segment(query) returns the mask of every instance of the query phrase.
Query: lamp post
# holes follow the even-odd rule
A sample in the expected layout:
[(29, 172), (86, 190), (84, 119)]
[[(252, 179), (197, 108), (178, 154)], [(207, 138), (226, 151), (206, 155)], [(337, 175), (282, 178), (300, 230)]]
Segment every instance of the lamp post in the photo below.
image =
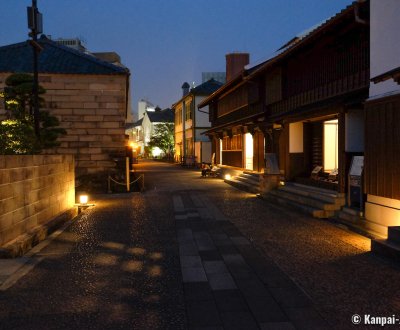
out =
[(38, 11), (37, 4), (37, 0), (32, 0), (32, 7), (27, 7), (28, 23), (28, 27), (31, 31), (28, 35), (33, 39), (30, 42), (33, 52), (33, 73), (34, 77), (33, 82), (33, 111), (34, 121), (35, 135), (40, 138), (39, 104), (38, 95), (38, 54), (41, 50), (41, 46), (37, 42), (37, 35), (42, 33), (42, 14)]

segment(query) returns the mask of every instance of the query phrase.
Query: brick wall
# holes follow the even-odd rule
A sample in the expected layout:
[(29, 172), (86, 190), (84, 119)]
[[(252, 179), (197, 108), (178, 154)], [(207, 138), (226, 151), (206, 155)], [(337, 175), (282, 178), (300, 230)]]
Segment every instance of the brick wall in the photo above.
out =
[(57, 216), (73, 207), (75, 200), (74, 167), (74, 157), (71, 155), (36, 155), (32, 156), (0, 156), (0, 246), (10, 241), (36, 227), (45, 224)]
[[(61, 126), (66, 129), (67, 135), (59, 139), (60, 147), (47, 151), (52, 154), (71, 154), (75, 156), (77, 176), (104, 171), (115, 166), (113, 155), (124, 154), (125, 142), (126, 94), (126, 83), (129, 78), (125, 75), (93, 75), (39, 74), (39, 82), (46, 90), (44, 97), (46, 101), (46, 110), (48, 110), (60, 120)], [(0, 88), (4, 87), (4, 81), (11, 73), (0, 73)], [(2, 102), (0, 102), (0, 117), (4, 111)]]

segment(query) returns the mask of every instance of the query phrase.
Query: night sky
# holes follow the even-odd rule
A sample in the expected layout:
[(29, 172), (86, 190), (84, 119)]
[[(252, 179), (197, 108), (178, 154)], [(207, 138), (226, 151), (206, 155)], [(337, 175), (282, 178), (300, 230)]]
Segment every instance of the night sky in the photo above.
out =
[[(45, 34), (50, 35), (54, 38), (82, 38), (88, 50), (93, 52), (112, 51), (119, 53), (123, 63), (131, 70), (132, 96), (133, 111), (137, 112), (137, 103), (139, 99), (146, 98), (154, 104), (163, 108), (168, 107), (182, 96), (181, 86), (184, 81), (201, 83), (201, 71), (225, 71), (225, 53), (239, 51), (250, 52), (250, 61), (254, 62), (269, 56), (286, 42), (297, 34), (325, 20), (350, 4), (352, 0), (200, 0), (196, 1), (180, 0), (38, 0), (38, 7), (43, 16)], [(0, 23), (0, 46), (24, 41), (28, 38), (26, 7), (32, 4), (30, 0), (1, 0)]]

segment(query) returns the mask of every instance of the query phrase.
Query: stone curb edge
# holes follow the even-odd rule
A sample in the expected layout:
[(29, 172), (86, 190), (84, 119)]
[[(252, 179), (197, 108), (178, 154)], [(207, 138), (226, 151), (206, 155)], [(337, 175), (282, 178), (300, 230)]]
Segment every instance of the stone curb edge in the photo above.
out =
[(51, 220), (47, 223), (43, 225), (38, 226), (32, 229), (25, 234), (19, 236), (15, 239), (7, 243), (0, 248), (0, 259), (6, 259), (20, 257), (22, 256), (42, 241), (46, 239), (49, 235), (55, 231), (68, 221), (72, 220), (74, 218), (78, 215), (78, 211), (75, 206), (56, 217)]

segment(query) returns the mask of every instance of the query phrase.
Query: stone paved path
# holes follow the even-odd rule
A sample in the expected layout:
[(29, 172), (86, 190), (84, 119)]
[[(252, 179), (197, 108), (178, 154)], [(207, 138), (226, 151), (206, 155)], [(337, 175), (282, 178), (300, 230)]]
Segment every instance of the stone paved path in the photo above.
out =
[(173, 196), (179, 250), (186, 308), (189, 326), (193, 328), (234, 329), (308, 329), (329, 328), (313, 307), (311, 301), (304, 292), (297, 287), (277, 266), (274, 262), (259, 252), (254, 247), (203, 193), (198, 193), (187, 191)]
[[(105, 195), (95, 198), (96, 206), (75, 220), (71, 226), (35, 254), (14, 260), (0, 260), (0, 323), (0, 329), (175, 329), (353, 329), (351, 318), (353, 314), (383, 316), (400, 315), (400, 266), (374, 256), (369, 251), (369, 240), (326, 222), (266, 203), (255, 196), (238, 190), (215, 178), (201, 178), (199, 172), (183, 169), (179, 166), (153, 162), (142, 162), (136, 167), (146, 176), (146, 192), (142, 194)], [(4, 291), (1, 286), (22, 270), (23, 277), (18, 278)], [(369, 328), (359, 324), (358, 329)]]

